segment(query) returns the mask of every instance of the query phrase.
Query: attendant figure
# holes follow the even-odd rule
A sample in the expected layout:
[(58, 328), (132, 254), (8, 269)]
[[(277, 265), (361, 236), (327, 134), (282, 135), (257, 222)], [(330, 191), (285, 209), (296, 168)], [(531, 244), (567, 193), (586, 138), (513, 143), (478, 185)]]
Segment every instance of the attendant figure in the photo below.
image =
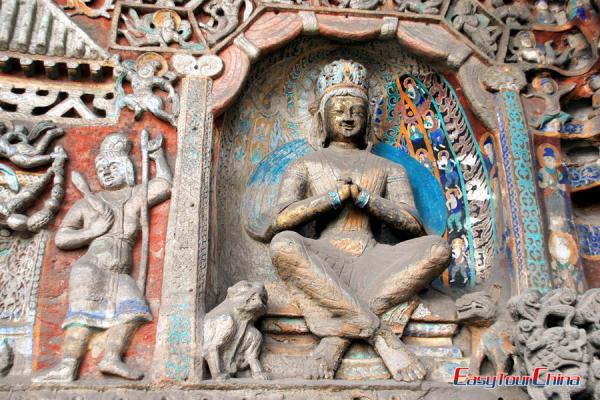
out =
[(133, 164), (129, 157), (131, 143), (125, 135), (116, 133), (105, 138), (95, 162), (97, 176), (102, 187), (101, 191), (92, 193), (85, 182), (74, 182), (85, 196), (75, 203), (64, 218), (55, 238), (56, 246), (63, 250), (87, 249), (86, 253), (71, 266), (69, 281), (69, 309), (62, 325), (64, 332), (63, 358), (58, 365), (33, 380), (39, 382), (69, 382), (76, 379), (80, 363), (86, 352), (91, 335), (100, 330), (105, 330), (104, 355), (98, 366), (101, 372), (133, 380), (141, 379), (144, 373), (124, 363), (122, 359), (132, 335), (143, 324), (152, 320), (152, 315), (142, 292), (130, 274), (133, 266), (133, 252), (140, 223), (140, 214), (143, 208), (155, 206), (170, 197), (171, 185), (171, 172), (161, 145), (162, 137), (149, 143), (149, 157), (156, 162), (156, 177), (147, 183), (147, 192), (142, 184), (136, 185)]

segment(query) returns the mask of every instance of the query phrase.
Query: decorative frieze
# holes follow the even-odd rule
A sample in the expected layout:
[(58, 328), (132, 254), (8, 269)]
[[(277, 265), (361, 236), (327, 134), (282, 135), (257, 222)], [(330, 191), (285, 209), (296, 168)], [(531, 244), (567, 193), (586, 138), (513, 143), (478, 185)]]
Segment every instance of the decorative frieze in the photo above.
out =
[(8, 121), (13, 119), (37, 121), (50, 120), (71, 125), (110, 125), (115, 123), (117, 119), (116, 94), (112, 85), (105, 85), (71, 83), (39, 82), (24, 79), (0, 77), (0, 120)]

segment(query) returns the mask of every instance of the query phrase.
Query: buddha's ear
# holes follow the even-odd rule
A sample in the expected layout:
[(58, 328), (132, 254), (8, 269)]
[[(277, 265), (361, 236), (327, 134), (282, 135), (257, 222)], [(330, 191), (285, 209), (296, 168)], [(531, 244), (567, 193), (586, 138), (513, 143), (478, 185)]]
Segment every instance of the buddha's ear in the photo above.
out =
[(312, 127), (311, 132), (309, 136), (309, 143), (313, 148), (318, 149), (325, 147), (327, 139), (327, 135), (324, 122), (322, 112), (317, 111), (313, 114)]
[(368, 110), (365, 129), (365, 144), (367, 149), (371, 148), (373, 144), (373, 139), (374, 139), (372, 135), (373, 134), (371, 113), (369, 108), (366, 109)]

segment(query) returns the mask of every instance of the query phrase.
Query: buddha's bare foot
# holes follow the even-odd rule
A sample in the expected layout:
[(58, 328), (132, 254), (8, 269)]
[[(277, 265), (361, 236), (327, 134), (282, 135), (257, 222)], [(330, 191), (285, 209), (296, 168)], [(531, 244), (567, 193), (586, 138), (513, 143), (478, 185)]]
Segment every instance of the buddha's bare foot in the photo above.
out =
[(104, 358), (100, 363), (98, 367), (101, 372), (107, 374), (115, 375), (130, 380), (139, 380), (143, 378), (144, 374), (143, 372), (136, 369), (128, 366), (124, 362), (117, 358), (112, 358), (108, 359)]
[(32, 381), (36, 383), (65, 383), (72, 382), (75, 380), (77, 373), (78, 363), (77, 359), (67, 358), (62, 360), (59, 364), (52, 368), (39, 375), (32, 378)]
[(316, 347), (308, 358), (305, 364), (305, 379), (333, 379), (342, 357), (349, 343), (347, 339), (336, 337), (326, 337), (321, 339), (320, 344)]
[(252, 374), (252, 378), (258, 380), (270, 380), (271, 378), (270, 374), (266, 372), (253, 372)]
[(376, 350), (381, 357), (384, 363), (392, 375), (393, 379), (400, 381), (409, 382), (421, 380), (426, 376), (426, 369), (406, 347), (394, 333), (387, 329), (380, 329), (373, 339), (373, 343)]
[(227, 380), (231, 378), (231, 375), (228, 373), (220, 373), (218, 374), (214, 374), (216, 375), (212, 376), (212, 379), (218, 381), (222, 381)]

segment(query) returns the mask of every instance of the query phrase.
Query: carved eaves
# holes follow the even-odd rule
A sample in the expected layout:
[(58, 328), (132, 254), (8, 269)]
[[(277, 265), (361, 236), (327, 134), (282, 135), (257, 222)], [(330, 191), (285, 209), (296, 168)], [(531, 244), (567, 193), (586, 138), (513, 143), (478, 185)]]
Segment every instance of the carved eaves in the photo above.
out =
[(42, 62), (47, 74), (52, 78), (58, 68), (57, 64), (66, 64), (70, 74), (78, 74), (79, 65), (84, 64), (90, 65), (92, 75), (100, 74), (103, 66), (111, 66), (110, 53), (101, 47), (58, 6), (50, 0), (1, 0), (0, 5), (0, 64), (5, 70), (14, 68), (14, 60), (18, 61), (20, 68), (26, 72), (33, 69), (36, 62)]

